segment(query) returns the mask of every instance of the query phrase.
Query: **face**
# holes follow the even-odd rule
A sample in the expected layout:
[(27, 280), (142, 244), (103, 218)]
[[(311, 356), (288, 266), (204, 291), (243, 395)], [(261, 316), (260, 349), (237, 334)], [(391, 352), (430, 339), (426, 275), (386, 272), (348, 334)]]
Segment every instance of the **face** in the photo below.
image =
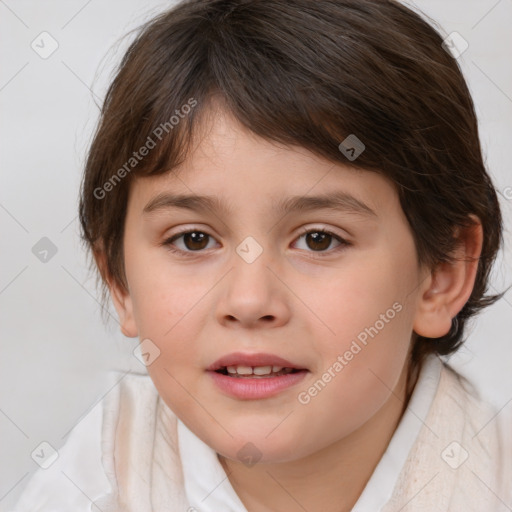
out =
[[(257, 448), (261, 462), (289, 461), (312, 454), (358, 431), (382, 409), (403, 380), (422, 278), (411, 232), (392, 183), (378, 174), (323, 160), (302, 148), (281, 146), (256, 137), (227, 115), (219, 115), (202, 141), (176, 173), (134, 180), (131, 187), (125, 228), (124, 249), (128, 292), (116, 301), (125, 334), (138, 337), (153, 349), (148, 370), (162, 399), (193, 432), (223, 456), (235, 460), (240, 449), (250, 442)], [(234, 353), (233, 359), (220, 361), (244, 373), (244, 367), (279, 366), (294, 368), (291, 374), (268, 376), (229, 376), (213, 371), (216, 362)], [(216, 201), (205, 205), (199, 200), (172, 200), (177, 195), (210, 196)], [(330, 197), (331, 203), (311, 199)]]

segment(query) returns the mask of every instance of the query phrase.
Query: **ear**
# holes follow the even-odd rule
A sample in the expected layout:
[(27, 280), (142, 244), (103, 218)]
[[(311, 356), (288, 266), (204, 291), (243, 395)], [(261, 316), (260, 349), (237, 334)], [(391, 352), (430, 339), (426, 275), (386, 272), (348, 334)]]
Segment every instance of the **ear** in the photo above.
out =
[(118, 314), (121, 332), (127, 337), (133, 338), (138, 336), (138, 332), (133, 313), (133, 305), (131, 297), (128, 290), (123, 286), (117, 283), (113, 277), (109, 273), (107, 269), (105, 254), (102, 250), (94, 251), (94, 257), (103, 279), (107, 283), (114, 306)]
[(480, 221), (476, 216), (471, 215), (474, 225), (464, 229), (460, 228), (456, 230), (455, 236), (458, 240), (458, 244), (452, 255), (454, 259), (453, 263), (441, 263), (431, 271), (423, 286), (415, 316), (413, 328), (418, 335), (430, 338), (438, 338), (447, 334), (451, 328), (452, 320), (459, 312), (467, 302), (472, 292), (476, 276), (483, 240), (483, 229)]

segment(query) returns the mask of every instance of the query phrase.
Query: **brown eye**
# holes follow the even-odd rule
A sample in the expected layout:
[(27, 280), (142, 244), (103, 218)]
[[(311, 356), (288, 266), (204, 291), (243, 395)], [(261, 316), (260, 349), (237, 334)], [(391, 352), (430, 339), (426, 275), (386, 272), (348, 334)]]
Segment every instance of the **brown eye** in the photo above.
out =
[[(161, 244), (166, 246), (169, 251), (183, 255), (193, 255), (193, 253), (201, 253), (202, 251), (212, 247), (208, 247), (209, 242), (214, 240), (212, 236), (204, 232), (197, 230), (188, 230), (176, 234)], [(312, 229), (304, 231), (298, 240), (304, 239), (306, 247), (302, 248), (308, 252), (323, 254), (324, 253), (329, 254), (345, 248), (351, 244), (334, 233), (321, 229)], [(337, 244), (330, 250), (333, 240)]]
[[(304, 232), (297, 240), (304, 239), (307, 251), (311, 252), (333, 252), (339, 249), (342, 249), (351, 244), (335, 234), (325, 230), (319, 229), (312, 229)], [(334, 240), (338, 244), (330, 251), (328, 250)]]
[[(170, 251), (177, 252), (186, 253), (202, 251), (207, 248), (211, 236), (206, 233), (196, 230), (189, 230), (177, 234), (165, 241), (163, 245), (167, 246)], [(181, 240), (181, 244), (175, 242)], [(177, 246), (181, 245), (181, 247)]]
[(209, 235), (201, 232), (193, 231), (195, 232), (188, 232), (183, 235), (183, 240), (184, 244), (188, 249), (193, 250), (200, 250), (205, 248), (207, 244), (205, 241), (207, 242)]
[(308, 247), (316, 251), (322, 251), (328, 249), (331, 243), (333, 237), (327, 233), (317, 232), (311, 232), (307, 234), (305, 239)]

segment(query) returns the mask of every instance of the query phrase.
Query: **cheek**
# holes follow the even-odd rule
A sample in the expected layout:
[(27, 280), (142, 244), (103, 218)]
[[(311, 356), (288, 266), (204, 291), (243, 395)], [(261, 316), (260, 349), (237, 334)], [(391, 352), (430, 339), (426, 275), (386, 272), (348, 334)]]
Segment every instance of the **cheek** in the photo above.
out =
[(202, 300), (209, 287), (201, 281), (182, 273), (170, 272), (170, 265), (152, 263), (136, 267), (142, 270), (131, 275), (131, 294), (135, 319), (141, 340), (148, 339), (157, 346), (158, 356), (147, 368), (160, 394), (169, 405), (168, 397), (173, 397), (173, 409), (182, 407), (183, 404), (189, 404), (190, 396), (184, 389), (194, 394), (194, 382), (190, 382), (190, 376), (201, 360), (197, 346), (192, 341), (200, 339), (201, 329), (201, 318), (208, 313), (206, 301)]
[(127, 259), (127, 271), (134, 312), (141, 336), (159, 339), (166, 339), (174, 333), (181, 322), (191, 310), (195, 309), (208, 288), (208, 284), (196, 277), (192, 271), (188, 272), (186, 267), (179, 268), (175, 265), (171, 265), (164, 249), (146, 251), (135, 251)]
[(334, 344), (341, 343), (339, 348), (343, 348), (344, 343), (358, 337), (364, 341), (368, 329), (375, 327), (379, 332), (390, 330), (390, 327), (400, 315), (397, 310), (401, 310), (406, 306), (403, 302), (408, 288), (400, 277), (408, 271), (404, 267), (398, 268), (393, 256), (381, 253), (358, 257), (349, 262), (336, 273), (332, 273), (324, 280), (307, 280), (299, 292), (301, 296), (307, 297), (307, 304), (312, 312), (320, 321), (318, 330), (322, 329), (323, 324), (326, 340), (331, 339)]
[[(306, 437), (313, 445), (320, 438), (326, 445), (351, 434), (371, 419), (384, 405), (389, 398), (393, 399), (391, 390), (379, 374), (382, 370), (377, 368), (371, 369), (360, 360), (354, 359), (339, 373), (328, 383), (323, 387), (318, 380), (313, 383), (313, 388), (319, 389), (316, 396), (311, 398), (310, 403), (297, 405), (297, 414), (296, 419), (300, 419), (307, 424), (311, 435)], [(309, 392), (313, 391), (310, 387)]]
[(360, 293), (346, 303), (343, 309), (332, 308), (328, 319), (336, 334), (322, 336), (322, 363), (308, 387), (302, 387), (298, 392), (304, 393), (296, 398), (298, 410), (308, 424), (308, 428), (318, 436), (332, 441), (349, 434), (369, 420), (389, 400), (394, 400), (392, 394), (399, 382), (407, 362), (411, 328), (411, 312), (395, 300), (400, 293), (396, 290), (384, 290), (375, 300), (375, 289), (369, 286), (367, 290), (359, 288)]
[(332, 403), (357, 408), (357, 403), (367, 403), (369, 408), (373, 408), (389, 395), (389, 390), (397, 384), (407, 357), (414, 313), (411, 306), (414, 294), (409, 295), (416, 277), (415, 271), (409, 260), (400, 262), (390, 249), (355, 261), (319, 292), (313, 293), (312, 289), (303, 292), (316, 297), (315, 310), (326, 328), (320, 327), (324, 334), (318, 338), (321, 342), (318, 346), (323, 366), (318, 373), (330, 369), (336, 376), (327, 387), (331, 389), (323, 399), (333, 399)]

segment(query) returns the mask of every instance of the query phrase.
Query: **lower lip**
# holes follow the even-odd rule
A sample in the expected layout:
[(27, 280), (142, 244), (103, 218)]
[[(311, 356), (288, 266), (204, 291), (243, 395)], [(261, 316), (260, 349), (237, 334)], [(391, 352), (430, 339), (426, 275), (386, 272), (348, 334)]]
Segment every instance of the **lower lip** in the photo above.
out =
[(245, 377), (230, 377), (214, 371), (208, 371), (217, 386), (225, 393), (236, 398), (244, 400), (250, 400), (261, 399), (271, 397), (276, 395), (280, 392), (297, 384), (303, 380), (308, 371), (306, 370), (301, 370), (297, 372), (274, 377), (255, 378)]

